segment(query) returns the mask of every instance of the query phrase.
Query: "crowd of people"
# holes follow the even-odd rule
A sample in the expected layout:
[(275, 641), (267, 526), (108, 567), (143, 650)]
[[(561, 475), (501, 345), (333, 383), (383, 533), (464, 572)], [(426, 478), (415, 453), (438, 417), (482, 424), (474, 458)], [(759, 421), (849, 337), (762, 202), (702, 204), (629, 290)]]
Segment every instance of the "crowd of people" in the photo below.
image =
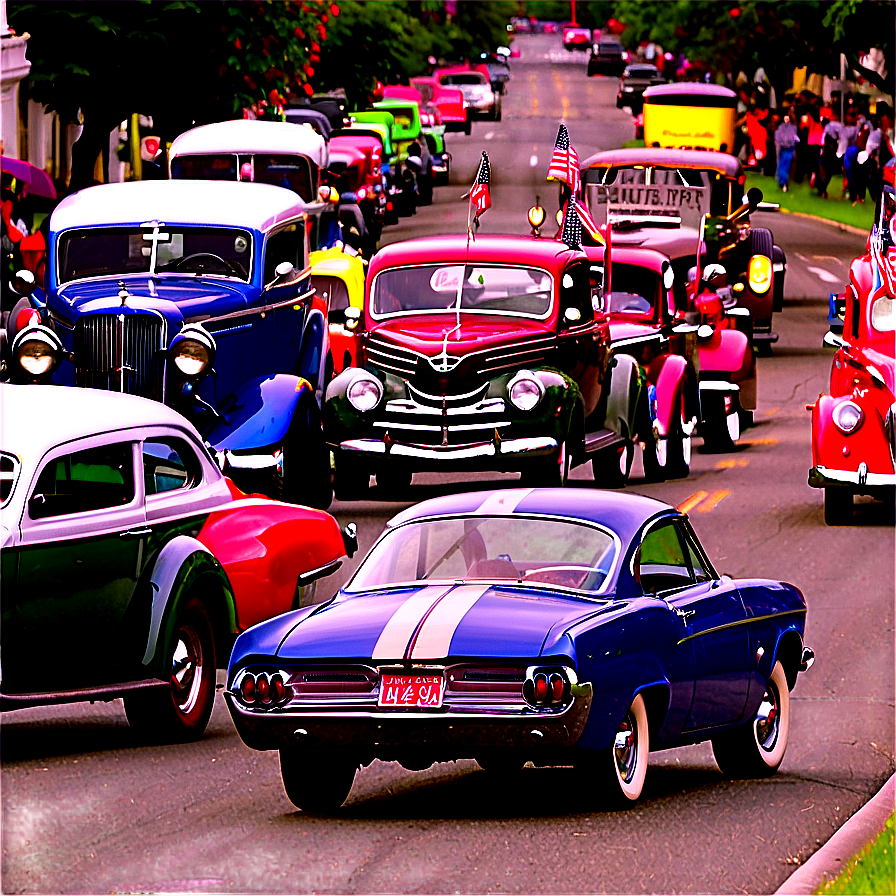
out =
[(843, 196), (853, 204), (864, 203), (867, 195), (875, 203), (880, 196), (883, 166), (893, 157), (893, 109), (883, 101), (861, 107), (853, 95), (841, 103), (827, 103), (807, 89), (777, 104), (772, 87), (761, 76), (748, 84), (745, 79), (735, 85), (738, 95), (738, 113), (734, 152), (745, 164), (775, 178), (780, 189), (786, 192), (790, 183), (807, 183), (819, 197), (827, 199), (831, 182), (838, 177), (843, 177)]

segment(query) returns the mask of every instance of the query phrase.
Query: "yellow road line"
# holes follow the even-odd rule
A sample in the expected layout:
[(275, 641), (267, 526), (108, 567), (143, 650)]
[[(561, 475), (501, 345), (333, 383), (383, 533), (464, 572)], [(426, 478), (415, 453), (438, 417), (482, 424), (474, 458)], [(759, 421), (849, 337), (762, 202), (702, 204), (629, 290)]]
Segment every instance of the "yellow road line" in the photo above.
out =
[(730, 490), (718, 490), (711, 493), (704, 502), (700, 504), (697, 510), (702, 513), (711, 512), (730, 494)]
[(778, 438), (761, 438), (763, 439), (745, 440), (741, 440), (738, 445), (751, 445), (755, 446), (762, 445), (778, 445)]
[(720, 461), (715, 465), (715, 469), (730, 469), (736, 467), (745, 467), (749, 465), (749, 458), (733, 458), (731, 459), (727, 459)]
[(676, 506), (678, 510), (683, 513), (687, 513), (707, 497), (708, 492), (701, 490), (692, 495)]

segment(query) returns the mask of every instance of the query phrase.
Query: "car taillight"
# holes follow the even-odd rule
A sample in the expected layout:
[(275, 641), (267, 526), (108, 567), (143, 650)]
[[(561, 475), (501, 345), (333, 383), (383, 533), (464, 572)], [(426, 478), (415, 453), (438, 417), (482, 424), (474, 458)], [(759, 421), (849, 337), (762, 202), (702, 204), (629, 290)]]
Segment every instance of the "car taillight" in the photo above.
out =
[(532, 706), (537, 708), (548, 707), (558, 707), (565, 703), (570, 697), (570, 686), (568, 677), (560, 670), (542, 671), (531, 671), (523, 684), (523, 697)]
[(270, 702), (270, 688), (268, 680), (261, 675), (256, 682), (256, 701), (260, 703), (265, 704)]
[(256, 690), (256, 685), (254, 677), (250, 675), (245, 675), (240, 686), (240, 696), (243, 702), (247, 704), (251, 704), (254, 702)]
[(245, 672), (238, 680), (236, 695), (240, 703), (251, 708), (270, 708), (279, 706), (286, 702), (289, 696), (283, 673), (279, 672), (270, 673), (266, 672), (255, 673)]

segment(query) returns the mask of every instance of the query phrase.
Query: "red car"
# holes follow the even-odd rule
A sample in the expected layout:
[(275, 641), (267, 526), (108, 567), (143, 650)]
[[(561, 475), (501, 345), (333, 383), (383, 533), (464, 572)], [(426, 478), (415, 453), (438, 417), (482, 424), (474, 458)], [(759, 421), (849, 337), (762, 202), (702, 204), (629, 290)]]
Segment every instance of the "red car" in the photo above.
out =
[(482, 470), (519, 471), (531, 485), (564, 484), (571, 464), (591, 461), (598, 480), (611, 475), (637, 427), (634, 418), (647, 419), (645, 382), (634, 360), (609, 374), (609, 319), (592, 287), (590, 265), (585, 255), (552, 240), (530, 237), (481, 235), (473, 241), (461, 235), (415, 239), (387, 246), (372, 259), (368, 273), (363, 320), (360, 325), (361, 363), (340, 373), (329, 385), (324, 403), (325, 427), (335, 458), (335, 486), (340, 498), (364, 493), (371, 473), (390, 490), (408, 484), (415, 470)]
[(894, 209), (896, 205), (892, 162), (886, 172), (878, 220), (869, 240), (868, 252), (852, 261), (843, 309), (842, 336), (833, 330), (825, 335), (824, 343), (836, 349), (828, 394), (821, 394), (812, 408), (812, 466), (809, 472), (809, 486), (824, 489), (824, 521), (829, 525), (845, 524), (853, 517), (854, 495), (869, 495), (893, 502), (895, 481), (896, 425), (894, 338), (896, 327), (896, 245)]
[(590, 29), (578, 26), (577, 24), (569, 24), (564, 27), (562, 36), (564, 48), (568, 51), (579, 50), (586, 51), (590, 48), (592, 37)]
[(462, 131), (469, 136), (471, 132), (471, 122), (467, 112), (463, 92), (459, 89), (444, 86), (434, 77), (421, 76), (410, 79), (412, 86), (422, 95), (424, 103), (431, 103), (437, 107), (442, 122), (445, 126), (447, 131)]

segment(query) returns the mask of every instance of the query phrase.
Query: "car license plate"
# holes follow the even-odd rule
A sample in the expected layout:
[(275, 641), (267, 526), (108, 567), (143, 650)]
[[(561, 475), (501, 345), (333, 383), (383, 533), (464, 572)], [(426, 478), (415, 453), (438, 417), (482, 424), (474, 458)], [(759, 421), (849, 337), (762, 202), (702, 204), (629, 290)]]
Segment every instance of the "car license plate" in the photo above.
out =
[(382, 707), (441, 708), (444, 689), (444, 677), (440, 674), (427, 674), (421, 675), (382, 673), (381, 678), (378, 705)]

